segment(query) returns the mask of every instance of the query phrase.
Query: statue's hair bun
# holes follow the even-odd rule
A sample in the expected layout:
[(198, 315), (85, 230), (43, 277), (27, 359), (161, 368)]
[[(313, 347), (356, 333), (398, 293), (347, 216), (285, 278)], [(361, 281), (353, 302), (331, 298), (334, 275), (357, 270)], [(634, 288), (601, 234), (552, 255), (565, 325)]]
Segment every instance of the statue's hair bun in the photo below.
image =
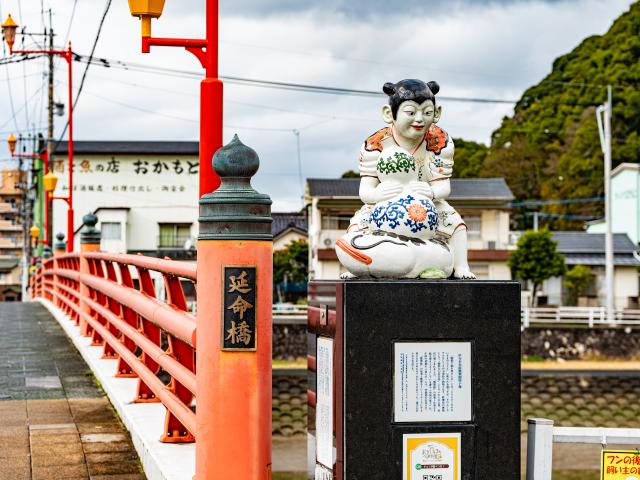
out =
[(435, 95), (439, 92), (440, 88), (439, 84), (435, 81), (430, 81), (426, 83), (428, 84), (427, 85), (433, 94)]
[(382, 89), (384, 93), (390, 96), (394, 95), (396, 92), (396, 85), (390, 82), (388, 82), (384, 84)]

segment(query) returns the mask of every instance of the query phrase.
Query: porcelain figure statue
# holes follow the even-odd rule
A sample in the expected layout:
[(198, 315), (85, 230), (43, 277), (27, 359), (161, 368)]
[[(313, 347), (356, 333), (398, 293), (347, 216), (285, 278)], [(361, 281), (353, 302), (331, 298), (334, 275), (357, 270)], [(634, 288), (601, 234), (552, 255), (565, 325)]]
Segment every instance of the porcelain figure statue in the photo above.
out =
[(448, 134), (436, 125), (441, 115), (441, 106), (437, 105), (435, 97), (439, 90), (438, 83), (408, 79), (395, 84), (386, 83), (382, 89), (390, 98), (382, 110), (383, 120), (390, 125), (378, 131), (366, 139), (361, 149), (359, 167), (361, 179), (359, 193), (364, 205), (354, 216), (347, 231), (336, 243), (336, 251), (339, 259), (348, 271), (343, 278), (447, 278), (452, 275), (457, 278), (475, 278), (469, 267), (467, 259), (467, 229), (461, 217), (446, 201), (451, 189), (450, 180), (453, 170), (454, 144)]

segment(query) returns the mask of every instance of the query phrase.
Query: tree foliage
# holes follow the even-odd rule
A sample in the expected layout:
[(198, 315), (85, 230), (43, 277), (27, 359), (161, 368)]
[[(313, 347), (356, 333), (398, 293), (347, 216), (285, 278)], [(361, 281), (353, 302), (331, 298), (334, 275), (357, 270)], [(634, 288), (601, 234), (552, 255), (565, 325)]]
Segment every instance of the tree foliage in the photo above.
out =
[(508, 262), (514, 276), (522, 280), (532, 282), (533, 286), (532, 295), (532, 304), (535, 305), (536, 299), (536, 295), (542, 283), (549, 278), (560, 276), (565, 272), (565, 266), (564, 257), (556, 250), (557, 244), (552, 238), (552, 233), (548, 230), (544, 229), (539, 231), (528, 231), (523, 234), (518, 241), (517, 246), (517, 250), (513, 252)]
[[(481, 149), (468, 157), (464, 149), (464, 143), (456, 139), (456, 167), (453, 175), (463, 177), (469, 175), (485, 177), (503, 176), (518, 200), (538, 199), (551, 200), (602, 196), (604, 192), (603, 175), (603, 160), (596, 123), (595, 108), (606, 100), (606, 85), (613, 84), (613, 167), (625, 162), (637, 162), (637, 155), (640, 150), (640, 53), (640, 2), (634, 2), (630, 9), (616, 20), (606, 34), (587, 38), (571, 52), (556, 59), (550, 74), (539, 83), (526, 90), (516, 105), (512, 116), (504, 118), (500, 127), (493, 133), (491, 144), (483, 160)], [(602, 203), (581, 203), (577, 204), (551, 205), (543, 209), (548, 213), (583, 215), (602, 215)], [(553, 222), (554, 228), (575, 228), (579, 226), (575, 221), (558, 220)]]
[(567, 303), (570, 305), (576, 305), (579, 297), (585, 294), (589, 286), (593, 280), (593, 274), (590, 267), (582, 265), (576, 265), (566, 272), (564, 278), (564, 284), (567, 288), (568, 292), (568, 296)]
[(454, 138), (453, 140), (455, 147), (455, 174), (456, 178), (476, 178), (480, 176), (487, 154), (489, 148), (485, 145), (477, 142), (464, 140), (460, 138)]
[(341, 175), (341, 178), (360, 178), (360, 174), (357, 172), (353, 170), (348, 170)]
[(298, 241), (294, 240), (284, 249), (275, 251), (273, 255), (273, 277), (274, 285), (284, 281), (286, 275), (288, 282), (302, 282), (307, 281), (308, 275), (308, 244), (304, 241)]

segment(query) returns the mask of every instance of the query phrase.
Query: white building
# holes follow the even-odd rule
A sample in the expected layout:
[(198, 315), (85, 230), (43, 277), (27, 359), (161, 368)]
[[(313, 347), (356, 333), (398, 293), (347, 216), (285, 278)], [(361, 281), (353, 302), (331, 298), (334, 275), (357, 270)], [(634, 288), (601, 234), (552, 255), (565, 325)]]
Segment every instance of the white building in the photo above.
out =
[[(494, 279), (507, 280), (512, 278), (507, 263), (509, 252), (514, 246), (509, 234), (511, 203), (514, 197), (503, 178), (493, 178), (491, 179), (452, 179), (452, 194), (448, 199), (451, 205), (459, 211), (468, 227), (470, 266), (479, 279)], [(344, 270), (338, 261), (334, 248), (335, 242), (348, 228), (350, 219), (354, 213), (362, 204), (358, 194), (360, 178), (342, 178), (340, 179), (311, 179), (307, 180), (306, 201), (308, 206), (310, 261), (309, 279), (336, 279)]]
[[(626, 233), (633, 243), (637, 245), (640, 239), (640, 164), (622, 163), (611, 172), (612, 230), (613, 233)], [(605, 225), (604, 220), (596, 220), (598, 221), (588, 222), (587, 227), (588, 233), (605, 233)]]
[[(199, 176), (198, 142), (75, 141), (74, 146), (74, 218), (75, 244), (79, 243), (79, 231), (82, 225), (82, 217), (89, 212), (95, 212), (99, 219), (98, 227), (102, 233), (102, 249), (114, 253), (142, 253), (146, 255), (176, 258), (193, 258), (195, 242), (197, 235)], [(53, 169), (59, 180), (55, 196), (66, 196), (68, 192), (68, 174), (67, 143), (61, 142), (55, 152)], [(53, 233), (67, 232), (67, 206), (65, 201), (55, 200), (53, 212)]]
[[(576, 265), (582, 265), (590, 267), (593, 275), (593, 279), (584, 296), (579, 299), (579, 306), (604, 306), (606, 297), (605, 270), (605, 243), (604, 234), (593, 234), (585, 232), (569, 231), (553, 232), (553, 240), (557, 242), (557, 251), (564, 256), (566, 265), (569, 269)], [(637, 252), (637, 247), (626, 234), (614, 234), (614, 304), (616, 309), (638, 308), (639, 287), (638, 270), (640, 263)], [(562, 277), (555, 277), (544, 282), (541, 291), (538, 296), (538, 305), (563, 305), (567, 296), (567, 291)]]

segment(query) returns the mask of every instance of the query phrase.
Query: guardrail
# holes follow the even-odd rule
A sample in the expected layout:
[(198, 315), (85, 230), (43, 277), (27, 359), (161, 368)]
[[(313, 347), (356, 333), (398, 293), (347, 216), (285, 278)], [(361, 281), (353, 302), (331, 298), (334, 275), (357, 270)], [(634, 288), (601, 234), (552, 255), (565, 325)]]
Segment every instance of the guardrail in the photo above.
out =
[(307, 305), (296, 305), (291, 308), (284, 309), (275, 305), (272, 311), (273, 325), (307, 325)]
[(553, 443), (596, 444), (601, 444), (604, 448), (607, 444), (622, 445), (632, 445), (637, 446), (640, 442), (640, 429), (608, 428), (564, 427), (555, 427), (552, 420), (537, 418), (529, 418), (528, 423), (527, 464), (527, 480), (552, 480)]
[(522, 308), (522, 325), (524, 329), (531, 326), (565, 326), (600, 327), (636, 327), (640, 326), (640, 310), (632, 309), (623, 309), (615, 310), (614, 314), (615, 322), (613, 323), (609, 322), (606, 315), (606, 309), (603, 307), (560, 307), (548, 308), (541, 307), (537, 308)]
[[(41, 297), (50, 301), (73, 319), (83, 335), (91, 337), (93, 345), (104, 346), (103, 358), (118, 360), (116, 377), (138, 378), (136, 398), (132, 399), (136, 403), (161, 402), (167, 410), (161, 441), (167, 443), (193, 442), (197, 434), (195, 414), (193, 410), (196, 388), (195, 366), (196, 318), (189, 311), (180, 279), (196, 280), (196, 264), (133, 255), (87, 252), (81, 254), (75, 253), (59, 256), (43, 261), (42, 266), (31, 278), (32, 298)], [(156, 297), (151, 271), (161, 274), (165, 284), (166, 302)]]

